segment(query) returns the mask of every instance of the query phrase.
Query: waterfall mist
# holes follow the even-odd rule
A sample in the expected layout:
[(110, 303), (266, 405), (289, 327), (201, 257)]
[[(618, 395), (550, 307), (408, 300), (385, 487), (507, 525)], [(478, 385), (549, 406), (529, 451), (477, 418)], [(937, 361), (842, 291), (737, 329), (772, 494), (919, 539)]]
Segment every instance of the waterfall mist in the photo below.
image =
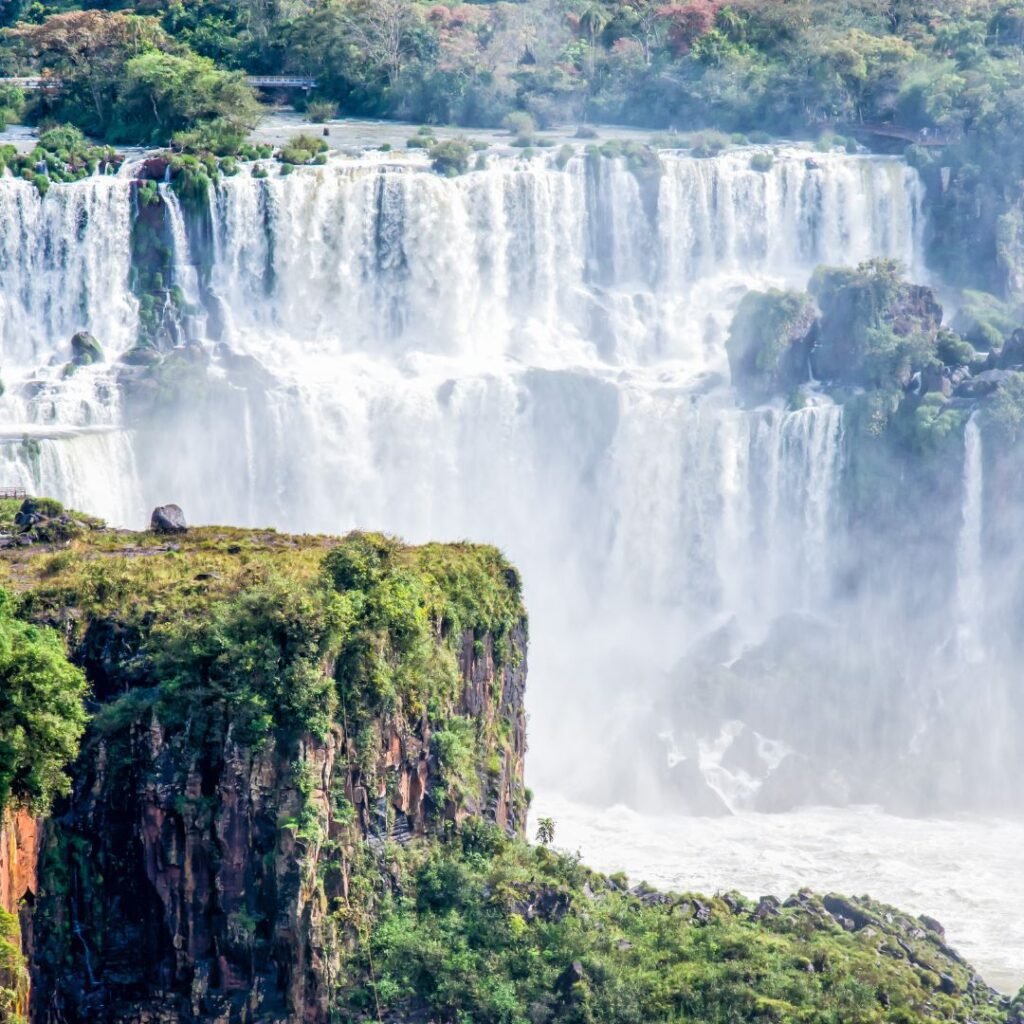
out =
[[(531, 615), (531, 773), (536, 786), (596, 801), (704, 812), (872, 802), (911, 812), (1013, 806), (1022, 711), (1009, 668), (1018, 651), (1006, 628), (1016, 597), (989, 585), (984, 443), (974, 420), (967, 430), (961, 496), (939, 515), (924, 507), (899, 537), (848, 516), (844, 410), (810, 385), (794, 407), (739, 408), (729, 384), (725, 340), (732, 314), (747, 288), (804, 286), (816, 266), (892, 256), (925, 279), (923, 192), (916, 173), (898, 160), (781, 149), (767, 173), (751, 169), (749, 150), (704, 160), (664, 153), (660, 178), (633, 173), (624, 160), (487, 155), (485, 167), (451, 180), (429, 173), (425, 164), (373, 154), (258, 180), (246, 172), (212, 187), (208, 204), (185, 205), (162, 186), (172, 278), (184, 301), (182, 336), (206, 345), (170, 387), (142, 386), (140, 370), (115, 361), (132, 346), (139, 312), (132, 290), (131, 231), (138, 213), (128, 179), (95, 179), (54, 189), (42, 200), (26, 182), (0, 181), (0, 259), (7, 275), (0, 318), (5, 393), (0, 454), (5, 478), (129, 526), (142, 526), (153, 504), (178, 501), (192, 520), (339, 533), (353, 528), (386, 529), (411, 541), (464, 538), (497, 543), (522, 567)], [(84, 327), (104, 343), (109, 362), (64, 376), (69, 335)]]

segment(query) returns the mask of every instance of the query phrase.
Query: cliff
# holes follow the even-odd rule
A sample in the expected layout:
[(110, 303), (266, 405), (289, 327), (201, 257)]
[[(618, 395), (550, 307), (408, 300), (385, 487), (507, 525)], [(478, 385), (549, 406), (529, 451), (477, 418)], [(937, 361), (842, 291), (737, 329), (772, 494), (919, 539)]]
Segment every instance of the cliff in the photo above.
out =
[[(33, 543), (12, 546), (0, 555), (1, 586), (16, 594), (18, 620), (56, 629), (91, 684), (91, 720), (65, 797), (59, 797), (40, 832), (27, 814), (8, 815), (0, 870), (11, 909), (20, 900), (24, 951), (32, 977), (31, 1019), (38, 1024), (269, 1024), (273, 1022), (622, 1022), (648, 1020), (1007, 1022), (1013, 1012), (946, 943), (940, 925), (864, 900), (801, 893), (787, 901), (661, 893), (591, 872), (575, 858), (523, 842), (527, 801), (523, 780), (527, 628), (517, 572), (492, 548), (461, 545), (410, 547), (380, 535), (354, 534), (342, 539), (211, 528), (170, 536), (109, 531), (72, 516), (58, 541), (38, 521)], [(0, 1008), (5, 1022), (25, 1006), (27, 980), (11, 933), (7, 937), (18, 1002)]]
[(27, 1012), (29, 997), (29, 977), (22, 949), (31, 947), (31, 914), (38, 888), (37, 868), (38, 862), (40, 822), (28, 810), (6, 808), (0, 819), (0, 1019), (4, 1019), (5, 1010), (15, 1020)]
[[(86, 529), (69, 549), (28, 546), (8, 555), (3, 567), (26, 618), (58, 629), (92, 683), (96, 712), (77, 764), (71, 796), (56, 805), (47, 827), (32, 957), (35, 1019), (60, 1021), (327, 1020), (334, 1000), (331, 985), (353, 932), (346, 919), (353, 859), (390, 841), (433, 834), (473, 813), (518, 836), (524, 831), (525, 676), (526, 626), (516, 573), (493, 549), (458, 546), (411, 549), (379, 536), (354, 535), (342, 541), (202, 529), (172, 539)], [(13, 902), (29, 888), (19, 876)]]

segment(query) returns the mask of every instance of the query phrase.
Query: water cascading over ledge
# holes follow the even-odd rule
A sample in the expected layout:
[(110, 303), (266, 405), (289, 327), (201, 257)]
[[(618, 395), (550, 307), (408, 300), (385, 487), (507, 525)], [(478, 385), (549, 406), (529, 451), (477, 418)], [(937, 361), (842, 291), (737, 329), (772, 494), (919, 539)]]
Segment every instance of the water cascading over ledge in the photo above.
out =
[[(731, 693), (717, 718), (693, 716), (689, 701), (749, 645), (828, 631), (849, 563), (842, 496), (844, 438), (843, 409), (810, 390), (804, 408), (741, 410), (731, 396), (724, 343), (732, 313), (749, 287), (803, 287), (815, 267), (889, 255), (922, 276), (923, 194), (916, 173), (898, 161), (782, 149), (767, 173), (751, 170), (748, 150), (704, 160), (663, 153), (660, 175), (633, 173), (624, 161), (576, 156), (561, 170), (552, 156), (488, 156), (485, 168), (451, 180), (430, 173), (422, 163), (373, 155), (260, 179), (244, 173), (219, 181), (206, 202), (176, 198), (163, 186), (146, 213), (130, 179), (96, 179), (52, 190), (43, 201), (22, 181), (0, 182), (1, 258), (14, 274), (2, 320), (6, 470), (23, 483), (119, 521), (139, 525), (151, 504), (174, 498), (194, 519), (336, 532), (355, 525), (389, 529), (412, 540), (467, 537), (495, 541), (524, 567), (535, 615), (534, 771), (572, 790), (639, 803), (671, 797), (698, 810), (715, 804), (685, 765), (719, 777), (720, 724), (740, 720), (748, 695)], [(167, 252), (157, 280), (188, 344), (167, 354), (157, 370), (137, 357), (136, 339), (147, 312), (136, 265), (140, 217), (159, 225), (148, 252)], [(864, 682), (861, 694), (788, 709), (809, 736), (847, 700), (884, 714), (886, 685)], [(64, 376), (69, 336), (84, 327), (102, 340), (108, 362)], [(634, 778), (613, 777), (591, 755), (595, 743), (634, 751), (641, 735), (649, 760), (638, 757)], [(823, 793), (825, 800), (872, 796), (871, 784)], [(581, 740), (568, 750), (561, 719), (568, 708)], [(27, 251), (16, 240), (32, 229), (40, 241)], [(747, 746), (779, 741), (760, 732)], [(64, 427), (91, 431), (65, 440)]]

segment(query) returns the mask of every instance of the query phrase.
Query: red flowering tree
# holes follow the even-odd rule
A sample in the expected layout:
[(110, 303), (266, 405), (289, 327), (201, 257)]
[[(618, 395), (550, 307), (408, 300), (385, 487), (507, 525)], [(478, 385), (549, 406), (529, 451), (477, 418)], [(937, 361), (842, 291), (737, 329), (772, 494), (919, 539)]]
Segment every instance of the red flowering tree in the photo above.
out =
[(680, 56), (689, 52), (694, 42), (714, 27), (716, 18), (723, 5), (722, 0), (687, 0), (687, 2), (666, 5), (659, 9), (659, 14), (668, 27), (668, 39), (673, 52)]

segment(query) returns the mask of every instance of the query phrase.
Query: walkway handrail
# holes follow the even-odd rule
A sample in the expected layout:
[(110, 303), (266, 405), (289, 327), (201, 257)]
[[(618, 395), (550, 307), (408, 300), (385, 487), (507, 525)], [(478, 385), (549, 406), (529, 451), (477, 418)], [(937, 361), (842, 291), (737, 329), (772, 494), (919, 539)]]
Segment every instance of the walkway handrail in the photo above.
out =
[[(252, 88), (299, 88), (310, 90), (317, 88), (317, 79), (311, 76), (301, 75), (290, 75), (276, 76), (267, 75), (263, 76), (247, 76), (246, 81)], [(0, 85), (11, 85), (28, 90), (59, 89), (64, 82), (57, 76), (22, 76), (20, 77), (0, 77)]]

